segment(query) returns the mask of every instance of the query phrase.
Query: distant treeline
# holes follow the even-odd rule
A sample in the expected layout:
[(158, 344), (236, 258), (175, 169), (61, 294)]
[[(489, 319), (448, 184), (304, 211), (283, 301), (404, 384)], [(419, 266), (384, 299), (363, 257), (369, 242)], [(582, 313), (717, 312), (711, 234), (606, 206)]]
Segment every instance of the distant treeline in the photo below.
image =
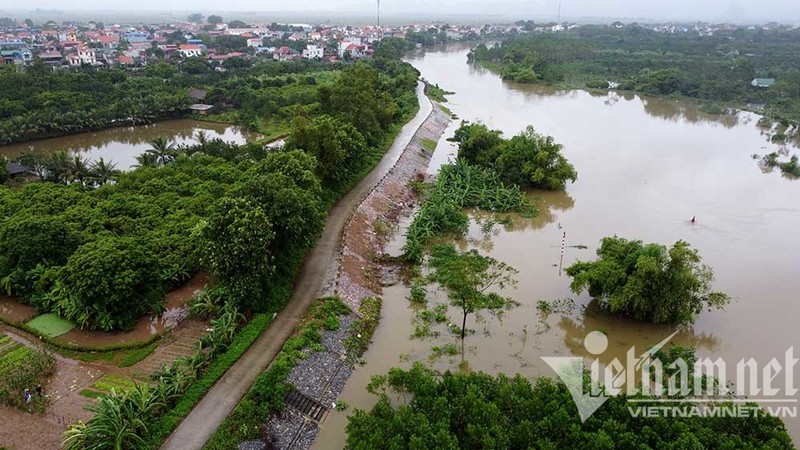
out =
[[(697, 33), (660, 33), (634, 24), (620, 28), (605, 26), (586, 26), (563, 32), (516, 36), (490, 48), (481, 44), (469, 54), (470, 59), (500, 73), (505, 79), (526, 83), (545, 82), (572, 88), (608, 88), (608, 81), (619, 83), (617, 88), (657, 95), (678, 95), (698, 99), (705, 102), (716, 102), (738, 106), (750, 103), (767, 105), (769, 111), (777, 121), (799, 121), (800, 115), (800, 29), (750, 30), (742, 28), (730, 31), (718, 30), (711, 36), (701, 36)], [(775, 78), (775, 84), (767, 88), (754, 87), (750, 83), (756, 78)]]

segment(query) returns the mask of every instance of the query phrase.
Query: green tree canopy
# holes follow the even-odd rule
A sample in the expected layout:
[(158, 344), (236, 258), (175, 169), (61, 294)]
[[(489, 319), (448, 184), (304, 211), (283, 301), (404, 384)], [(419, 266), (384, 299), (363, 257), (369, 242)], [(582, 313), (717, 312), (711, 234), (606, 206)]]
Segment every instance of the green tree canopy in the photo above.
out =
[(600, 248), (596, 251), (600, 259), (592, 262), (578, 262), (567, 268), (566, 273), (573, 278), (571, 289), (578, 294), (588, 289), (590, 295), (600, 300), (603, 307), (611, 312), (626, 315), (639, 320), (655, 323), (691, 323), (704, 308), (723, 308), (730, 300), (725, 293), (711, 291), (713, 273), (710, 267), (701, 264), (701, 258), (697, 250), (693, 249), (685, 241), (678, 241), (670, 248), (657, 244), (644, 244), (640, 241), (631, 241), (617, 237), (607, 237), (602, 239)]
[(217, 25), (215, 24), (223, 23), (223, 18), (219, 15), (209, 15), (207, 18), (207, 22), (212, 25)]
[(490, 257), (482, 255), (477, 250), (470, 250), (466, 252), (460, 252), (451, 245), (442, 245), (433, 250), (429, 264), (434, 270), (429, 279), (437, 283), (446, 291), (451, 305), (461, 310), (462, 314), (461, 336), (462, 342), (462, 353), (466, 330), (466, 320), (469, 315), (484, 311), (498, 314), (519, 304), (512, 299), (491, 291), (515, 285), (516, 281), (513, 277), (518, 271), (502, 262)]
[(229, 287), (235, 300), (242, 304), (249, 301), (249, 305), (263, 293), (258, 289), (261, 285), (259, 277), (269, 275), (274, 269), (273, 263), (274, 257), (271, 248), (275, 233), (272, 229), (272, 224), (266, 212), (256, 202), (249, 198), (223, 198), (215, 207), (206, 223), (202, 225), (199, 231), (202, 244), (199, 249), (202, 264), (209, 269), (214, 277)]
[[(387, 375), (374, 377), (369, 390), (379, 395), (379, 400), (369, 413), (358, 409), (348, 420), (347, 450), (464, 449), (662, 449), (675, 450), (717, 448), (734, 449), (790, 449), (794, 446), (781, 419), (766, 414), (745, 418), (667, 417), (636, 418), (631, 415), (626, 397), (612, 397), (583, 424), (566, 386), (544, 377), (538, 378), (534, 384), (519, 375), (510, 378), (502, 374), (495, 377), (484, 373), (436, 373), (416, 362), (411, 370), (391, 369)], [(390, 400), (390, 395), (408, 400), (396, 406)]]
[(365, 64), (359, 63), (343, 70), (332, 86), (321, 86), (319, 91), (320, 101), (325, 109), (332, 112), (342, 120), (353, 125), (366, 139), (369, 145), (377, 145), (383, 137), (384, 133), (393, 121), (397, 106), (389, 93), (382, 89), (382, 82), (379, 72)]
[(71, 255), (65, 266), (59, 281), (62, 296), (65, 300), (57, 304), (60, 314), (84, 327), (106, 330), (127, 329), (133, 326), (138, 318), (145, 313), (159, 309), (163, 299), (163, 293), (158, 260), (155, 255), (144, 246), (140, 245), (135, 238), (104, 236), (82, 246)]
[(61, 217), (46, 215), (14, 215), (0, 225), (0, 273), (8, 274), (8, 279), (3, 282), (8, 294), (23, 296), (31, 294), (38, 275), (37, 266), (63, 266), (69, 257), (77, 248), (81, 239)]
[(340, 187), (343, 182), (351, 178), (356, 170), (360, 168), (367, 153), (367, 145), (361, 133), (353, 126), (330, 116), (324, 115), (310, 120), (306, 117), (300, 116), (294, 120), (291, 134), (286, 144), (287, 148), (303, 149), (316, 157), (317, 163), (316, 173), (325, 186)]
[(500, 131), (488, 129), (485, 125), (463, 122), (461, 126), (455, 133), (453, 140), (459, 143), (459, 157), (470, 163), (494, 169), (499, 173), (505, 182), (525, 187), (553, 190), (564, 190), (567, 181), (575, 182), (577, 178), (577, 172), (562, 153), (562, 146), (556, 143), (552, 137), (540, 135), (530, 125), (521, 133), (509, 139), (503, 139)]

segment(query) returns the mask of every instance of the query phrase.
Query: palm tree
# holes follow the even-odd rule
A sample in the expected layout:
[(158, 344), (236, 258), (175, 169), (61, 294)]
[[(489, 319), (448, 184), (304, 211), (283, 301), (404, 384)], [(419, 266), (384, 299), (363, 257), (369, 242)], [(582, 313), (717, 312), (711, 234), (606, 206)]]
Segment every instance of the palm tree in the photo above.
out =
[(175, 151), (174, 144), (169, 142), (163, 137), (156, 137), (151, 143), (151, 149), (147, 150), (147, 152), (153, 154), (161, 165), (165, 165), (173, 161), (175, 157)]
[(208, 140), (208, 135), (205, 130), (201, 130), (196, 133), (195, 140), (197, 141), (198, 145), (203, 146), (207, 144)]
[(103, 158), (101, 157), (91, 165), (90, 170), (91, 175), (96, 184), (102, 185), (110, 181), (113, 181), (120, 172), (116, 167), (116, 165), (112, 162), (105, 162)]
[(65, 150), (60, 150), (48, 156), (46, 163), (47, 178), (53, 181), (58, 181), (66, 184), (70, 182), (72, 178), (72, 175), (70, 170), (71, 166), (71, 161), (69, 156)]
[(69, 168), (73, 180), (77, 180), (79, 182), (83, 185), (86, 179), (90, 175), (90, 171), (88, 159), (82, 158), (78, 155), (74, 155)]
[(156, 155), (148, 151), (139, 155), (135, 158), (137, 162), (133, 167), (138, 168), (148, 168), (157, 167), (160, 165), (158, 159)]

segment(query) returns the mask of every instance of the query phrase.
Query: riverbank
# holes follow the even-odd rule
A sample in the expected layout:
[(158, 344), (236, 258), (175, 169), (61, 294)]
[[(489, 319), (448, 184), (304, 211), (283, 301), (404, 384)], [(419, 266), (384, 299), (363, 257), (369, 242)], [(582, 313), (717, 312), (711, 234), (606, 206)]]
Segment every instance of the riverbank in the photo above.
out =
[[(329, 413), (347, 408), (347, 403), (339, 401), (339, 397), (367, 347), (380, 320), (381, 302), (381, 255), (391, 232), (401, 214), (410, 213), (417, 201), (411, 184), (423, 178), (433, 152), (424, 145), (426, 141), (439, 141), (450, 121), (449, 116), (435, 105), (432, 110), (391, 168), (360, 201), (347, 220), (342, 233), (339, 252), (329, 271), (334, 280), (323, 289), (323, 297), (334, 296), (348, 307), (349, 312), (330, 325), (327, 321), (324, 329), (320, 328), (318, 342), (305, 338), (314, 334), (306, 324), (318, 321), (319, 306), (310, 309), (269, 370), (262, 375), (269, 382), (259, 381), (251, 392), (219, 428), (206, 447), (213, 450), (237, 447), (252, 450), (269, 448), (292, 449), (307, 449), (312, 446), (320, 429)], [(304, 398), (304, 402), (287, 401), (280, 411), (272, 410), (271, 402), (265, 403), (264, 396), (275, 395), (283, 399), (283, 394), (274, 393), (285, 382), (291, 385), (293, 399)], [(265, 420), (266, 412), (260, 408), (267, 409), (271, 419)], [(317, 405), (308, 410), (302, 408), (310, 404)]]
[(363, 200), (348, 221), (342, 237), (342, 246), (337, 263), (337, 273), (335, 285), (327, 294), (339, 296), (354, 312), (361, 306), (361, 299), (368, 297), (380, 297), (382, 290), (382, 266), (380, 258), (390, 235), (402, 213), (415, 207), (418, 199), (410, 184), (416, 181), (422, 181), (433, 153), (425, 147), (425, 142), (438, 142), (450, 122), (450, 117), (437, 105), (420, 128), (394, 167)]
[(421, 106), (415, 117), (404, 126), (377, 166), (331, 208), (323, 231), (315, 247), (307, 253), (288, 304), (276, 316), (267, 330), (261, 334), (245, 353), (205, 395), (160, 448), (182, 450), (201, 449), (219, 426), (236, 406), (253, 384), (255, 380), (277, 356), (308, 308), (323, 293), (323, 288), (334, 281), (328, 277), (331, 264), (339, 254), (341, 237), (347, 220), (361, 201), (386, 175), (395, 164), (419, 127), (433, 108), (424, 95), (422, 82), (417, 84), (416, 94)]

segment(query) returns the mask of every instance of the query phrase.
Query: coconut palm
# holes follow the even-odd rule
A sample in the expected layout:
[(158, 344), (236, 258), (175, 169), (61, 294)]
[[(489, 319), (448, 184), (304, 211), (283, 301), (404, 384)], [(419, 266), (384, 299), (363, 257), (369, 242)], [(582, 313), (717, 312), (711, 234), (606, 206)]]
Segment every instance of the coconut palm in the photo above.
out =
[(195, 136), (195, 140), (197, 141), (198, 145), (203, 146), (207, 144), (208, 140), (208, 135), (206, 131), (205, 130), (201, 130), (197, 132)]
[(47, 179), (54, 181), (58, 181), (66, 184), (73, 178), (70, 170), (71, 166), (71, 160), (68, 154), (65, 150), (60, 150), (49, 155), (46, 162)]
[(73, 180), (76, 180), (82, 184), (84, 184), (86, 179), (90, 176), (90, 171), (88, 159), (82, 158), (78, 155), (74, 155), (71, 161), (69, 169)]
[(163, 137), (156, 137), (151, 143), (151, 148), (147, 150), (147, 152), (153, 154), (161, 165), (166, 165), (174, 160), (176, 151), (173, 144)]
[(150, 152), (145, 152), (135, 157), (137, 163), (132, 167), (139, 168), (148, 168), (157, 167), (160, 165), (158, 159), (156, 155)]
[(110, 181), (113, 181), (120, 172), (116, 167), (116, 165), (112, 162), (107, 162), (101, 157), (91, 165), (90, 170), (91, 176), (94, 182), (100, 185), (102, 185)]

